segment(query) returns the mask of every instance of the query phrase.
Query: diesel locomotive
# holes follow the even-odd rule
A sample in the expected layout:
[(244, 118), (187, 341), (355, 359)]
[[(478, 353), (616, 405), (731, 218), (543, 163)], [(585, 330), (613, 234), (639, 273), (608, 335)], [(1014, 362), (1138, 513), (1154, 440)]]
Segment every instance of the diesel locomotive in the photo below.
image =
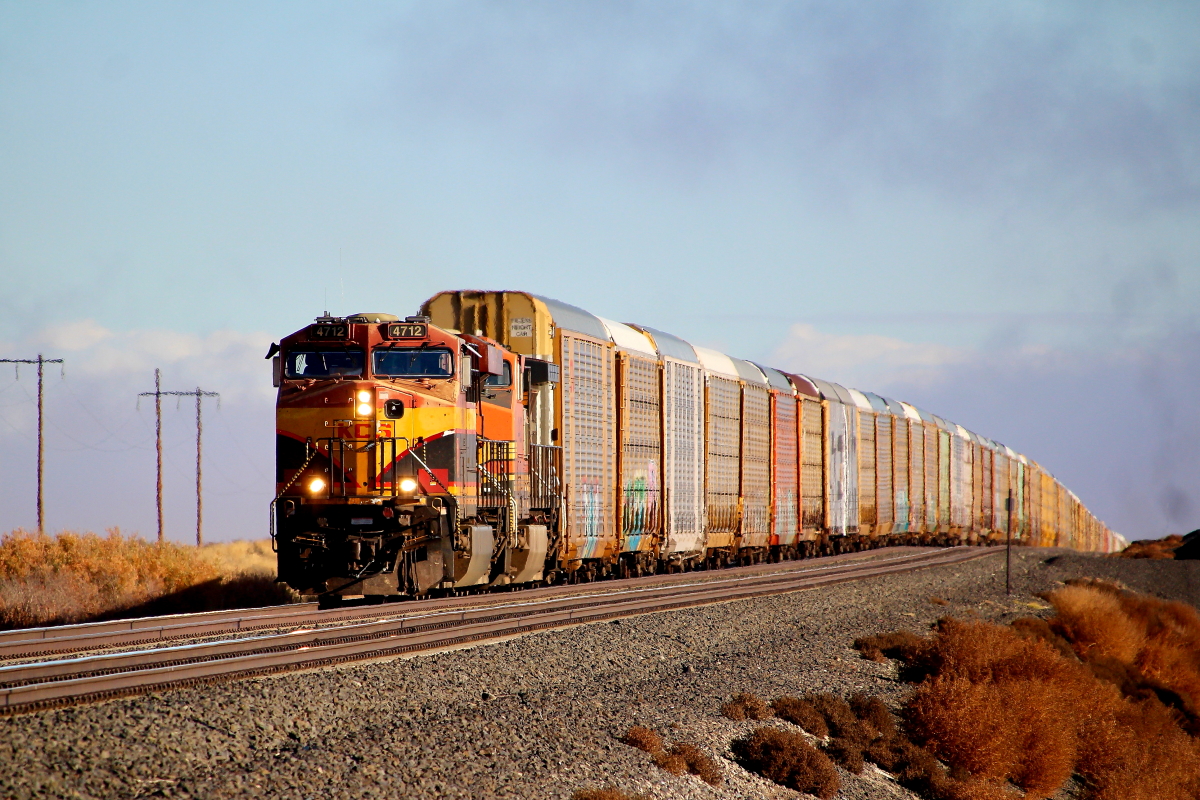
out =
[(721, 566), (902, 543), (991, 543), (1002, 540), (1109, 552), (1124, 543), (1039, 465), (1006, 447), (905, 403), (730, 357), (653, 329), (609, 321), (572, 306), (528, 293), (455, 291), (438, 294), (405, 318), (380, 313), (320, 318), (270, 347), (277, 398), (276, 496), (270, 512), (280, 580), (329, 606), (348, 598), (382, 599)]

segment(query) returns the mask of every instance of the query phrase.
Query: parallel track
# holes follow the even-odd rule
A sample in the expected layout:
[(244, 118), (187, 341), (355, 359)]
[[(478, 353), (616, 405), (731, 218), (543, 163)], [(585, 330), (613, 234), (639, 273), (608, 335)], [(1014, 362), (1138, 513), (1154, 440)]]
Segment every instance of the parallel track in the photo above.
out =
[(541, 630), (635, 615), (790, 592), (860, 579), (964, 562), (999, 552), (989, 548), (960, 547), (912, 552), (868, 560), (835, 558), (823, 565), (776, 564), (765, 570), (745, 568), (715, 577), (682, 574), (665, 581), (621, 581), (581, 594), (578, 587), (562, 587), (511, 594), (485, 595), (384, 607), (374, 606), (319, 612), (311, 605), (168, 617), (169, 623), (130, 628), (135, 621), (76, 627), (75, 635), (0, 639), (0, 658), (54, 650), (81, 650), (162, 640), (172, 636), (193, 636), (320, 623), (323, 627), (298, 628), (284, 632), (66, 658), (0, 667), (0, 714), (12, 714), (164, 689), (467, 645)]

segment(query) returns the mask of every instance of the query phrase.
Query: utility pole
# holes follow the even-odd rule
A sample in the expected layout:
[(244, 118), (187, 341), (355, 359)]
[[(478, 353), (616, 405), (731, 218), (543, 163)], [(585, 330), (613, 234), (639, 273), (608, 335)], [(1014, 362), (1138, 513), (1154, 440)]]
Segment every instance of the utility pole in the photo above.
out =
[(163, 505), (162, 496), (163, 491), (162, 464), (162, 442), (161, 391), (161, 370), (155, 368), (155, 391), (139, 393), (139, 397), (152, 395), (155, 399), (156, 425), (156, 477), (157, 541), (161, 544), (164, 539)]
[(215, 397), (219, 399), (219, 394), (215, 392), (207, 392), (198, 387), (194, 391), (186, 394), (194, 394), (195, 398), (196, 424), (196, 493), (197, 497), (196, 514), (196, 544), (198, 548), (202, 545), (202, 418), (201, 414), (203, 397)]
[(217, 397), (219, 402), (219, 393), (201, 390), (200, 386), (191, 391), (162, 391), (160, 381), (160, 369), (155, 369), (155, 390), (151, 392), (143, 392), (138, 396), (154, 396), (156, 407), (157, 492), (158, 541), (163, 542), (162, 477), (162, 451), (161, 400), (162, 396), (195, 397), (196, 421), (196, 507), (197, 511), (196, 524), (196, 543), (199, 548), (202, 544), (202, 519), (203, 515), (202, 496), (202, 398), (207, 397)]
[(40, 352), (35, 359), (0, 359), (0, 363), (13, 363), (18, 372), (19, 379), (19, 364), (36, 364), (38, 379), (37, 404), (38, 417), (37, 438), (37, 529), (39, 533), (45, 531), (44, 516), (44, 405), (44, 364), (51, 363), (63, 364), (62, 359), (45, 359)]

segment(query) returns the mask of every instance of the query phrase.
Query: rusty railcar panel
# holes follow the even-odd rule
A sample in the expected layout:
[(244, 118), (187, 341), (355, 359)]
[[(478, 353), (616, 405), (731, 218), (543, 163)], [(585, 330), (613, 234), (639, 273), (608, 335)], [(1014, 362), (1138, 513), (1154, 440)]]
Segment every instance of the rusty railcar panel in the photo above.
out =
[(876, 508), (877, 520), (876, 535), (885, 535), (891, 533), (894, 523), (894, 505), (892, 471), (892, 448), (893, 428), (891, 415), (885, 411), (876, 415), (875, 441), (876, 447)]
[(925, 532), (927, 524), (926, 517), (925, 460), (925, 428), (919, 417), (915, 420), (909, 419), (909, 428), (910, 442), (909, 455), (910, 463), (909, 467), (910, 483), (909, 493), (910, 499), (910, 530), (916, 532)]
[(799, 401), (794, 396), (780, 392), (772, 392), (772, 407), (772, 545), (789, 546), (796, 543), (799, 532), (800, 489), (799, 462)]
[(770, 402), (767, 387), (747, 383), (743, 385), (742, 402), (740, 496), (742, 507), (739, 543), (741, 547), (767, 547), (770, 539), (770, 460), (771, 456), (770, 427)]
[(741, 418), (741, 394), (739, 381), (709, 373), (707, 377), (706, 410), (706, 513), (707, 548), (732, 548), (739, 526), (738, 501), (739, 497)]
[(951, 463), (952, 459), (951, 440), (951, 434), (939, 425), (937, 434), (938, 515), (938, 533), (949, 533), (951, 521), (950, 517), (952, 504), (951, 489)]
[(986, 528), (983, 507), (984, 496), (983, 489), (983, 448), (981, 442), (975, 437), (970, 444), (971, 448), (972, 514), (972, 532), (977, 536), (983, 536)]
[(1010, 490), (1009, 460), (1003, 452), (996, 451), (994, 457), (994, 504), (996, 511), (996, 529), (1003, 536), (1007, 536), (1009, 529), (1009, 522), (1010, 512), (1007, 504)]
[(981, 451), (981, 464), (982, 486), (981, 492), (983, 515), (983, 532), (990, 537), (996, 530), (994, 500), (993, 475), (993, 452), (990, 446), (985, 444)]
[(662, 534), (661, 440), (662, 410), (659, 367), (657, 361), (623, 352), (619, 357), (618, 388), (619, 408), (620, 466), (619, 499), (623, 551), (653, 551)]
[(925, 448), (924, 458), (925, 476), (926, 519), (925, 530), (930, 533), (937, 533), (942, 521), (939, 517), (940, 502), (938, 469), (939, 461), (939, 434), (940, 430), (933, 422), (923, 421)]
[(893, 488), (895, 501), (893, 533), (905, 533), (911, 529), (911, 505), (909, 499), (909, 437), (910, 421), (904, 416), (893, 416), (892, 462)]
[(619, 551), (615, 508), (616, 488), (616, 444), (614, 368), (613, 351), (609, 343), (559, 329), (562, 392), (559, 425), (563, 454), (564, 481), (566, 485), (566, 522), (567, 560), (612, 557)]
[(1016, 489), (1014, 495), (1016, 499), (1018, 533), (1023, 543), (1028, 541), (1029, 524), (1026, 488), (1026, 464), (1018, 459), (1015, 463), (1015, 478), (1014, 482)]
[(969, 529), (971, 521), (970, 513), (971, 501), (970, 490), (971, 486), (970, 482), (971, 468), (969, 459), (970, 453), (966, 430), (951, 423), (951, 430), (947, 431), (950, 441), (950, 454), (951, 506), (950, 511), (951, 529), (956, 535), (961, 535)]
[(1041, 489), (1041, 525), (1042, 531), (1041, 536), (1042, 546), (1051, 547), (1056, 545), (1055, 521), (1056, 517), (1056, 499), (1054, 491), (1054, 480), (1052, 476), (1042, 469), (1039, 474), (1039, 478)]
[(878, 521), (876, 502), (875, 441), (875, 428), (873, 412), (860, 409), (856, 409), (859, 436), (858, 461), (859, 532), (864, 535), (873, 535)]
[(813, 540), (825, 529), (825, 502), (824, 459), (825, 447), (823, 407), (820, 401), (807, 397), (800, 400), (801, 449), (802, 535), (805, 540)]

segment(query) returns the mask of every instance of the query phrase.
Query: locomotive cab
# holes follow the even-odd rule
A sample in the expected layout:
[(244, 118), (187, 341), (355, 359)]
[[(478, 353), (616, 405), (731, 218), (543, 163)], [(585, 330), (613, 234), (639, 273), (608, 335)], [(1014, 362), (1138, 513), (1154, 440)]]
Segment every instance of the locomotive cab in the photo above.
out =
[(324, 316), (272, 347), (277, 387), (277, 496), (271, 508), (280, 579), (304, 594), (318, 594), (328, 606), (345, 597), (411, 596), (503, 582), (508, 546), (520, 547), (513, 492), (524, 463), (517, 457), (523, 438), (521, 357), (498, 346), (494, 341), (436, 327), (425, 317), (400, 318), (383, 314), (357, 314), (342, 318)]

